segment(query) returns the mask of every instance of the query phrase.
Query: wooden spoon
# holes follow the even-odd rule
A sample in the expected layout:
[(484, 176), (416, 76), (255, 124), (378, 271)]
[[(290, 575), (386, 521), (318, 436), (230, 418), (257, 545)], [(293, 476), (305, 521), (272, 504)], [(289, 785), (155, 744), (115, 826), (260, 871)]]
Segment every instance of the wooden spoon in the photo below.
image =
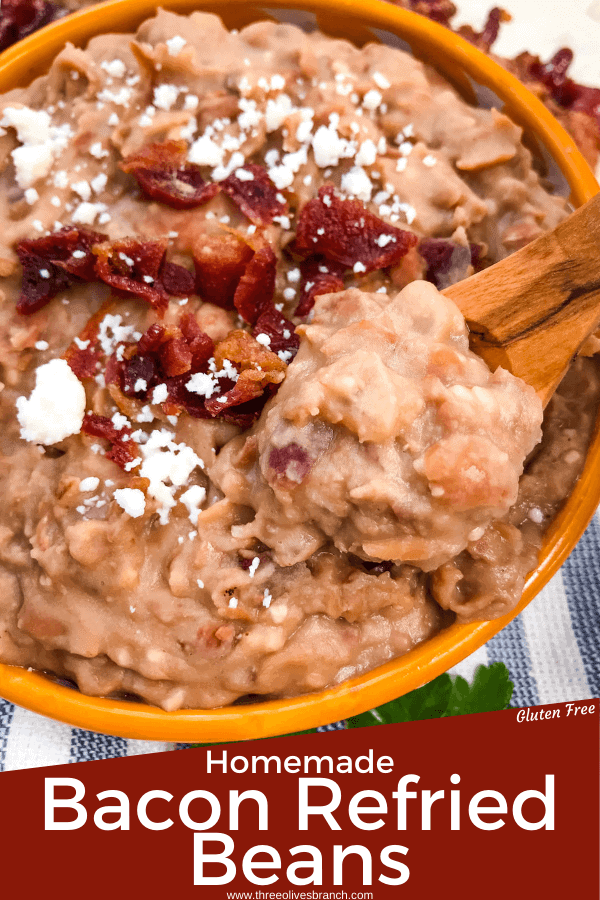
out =
[(500, 365), (533, 386), (545, 405), (562, 379), (571, 361), (586, 339), (600, 326), (600, 195), (599, 193), (554, 229), (498, 263), (450, 287), (443, 292), (460, 307), (471, 331), (472, 348), (494, 369)]

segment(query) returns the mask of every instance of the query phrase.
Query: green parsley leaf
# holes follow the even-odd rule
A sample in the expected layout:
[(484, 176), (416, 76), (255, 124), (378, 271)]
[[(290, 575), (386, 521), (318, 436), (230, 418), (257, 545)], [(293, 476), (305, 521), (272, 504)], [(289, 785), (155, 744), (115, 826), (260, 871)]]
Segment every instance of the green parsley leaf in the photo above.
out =
[(429, 719), (480, 712), (507, 709), (514, 687), (510, 679), (509, 673), (504, 663), (496, 662), (489, 666), (479, 666), (470, 685), (464, 678), (457, 676), (453, 678), (447, 673), (440, 676), (430, 683), (403, 696), (365, 713), (348, 719), (347, 727), (352, 728)]

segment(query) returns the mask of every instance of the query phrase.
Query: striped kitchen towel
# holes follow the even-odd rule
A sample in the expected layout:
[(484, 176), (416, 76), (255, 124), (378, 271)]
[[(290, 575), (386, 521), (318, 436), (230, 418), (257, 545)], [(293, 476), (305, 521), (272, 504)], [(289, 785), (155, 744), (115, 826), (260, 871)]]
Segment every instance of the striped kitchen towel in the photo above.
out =
[[(600, 696), (600, 516), (598, 512), (577, 547), (552, 581), (511, 624), (452, 671), (470, 679), (477, 665), (500, 661), (507, 665), (516, 686), (511, 704), (518, 707), (545, 703), (580, 700)], [(0, 700), (0, 771), (126, 756), (176, 749), (187, 745), (130, 740), (92, 733), (61, 724)], [(335, 724), (323, 730), (341, 726)]]

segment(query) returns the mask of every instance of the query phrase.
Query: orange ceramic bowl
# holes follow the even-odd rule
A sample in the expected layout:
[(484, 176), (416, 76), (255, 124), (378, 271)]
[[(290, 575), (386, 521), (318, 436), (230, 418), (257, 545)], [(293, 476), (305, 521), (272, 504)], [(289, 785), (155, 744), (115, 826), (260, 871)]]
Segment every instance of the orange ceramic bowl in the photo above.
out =
[[(170, 713), (141, 703), (92, 698), (25, 669), (0, 665), (0, 695), (24, 707), (82, 728), (131, 738), (194, 742), (224, 742), (277, 735), (306, 729), (360, 713), (423, 685), (459, 662), (496, 634), (530, 602), (558, 569), (582, 535), (600, 499), (600, 432), (597, 428), (580, 480), (546, 536), (538, 566), (529, 577), (520, 603), (510, 615), (490, 622), (451, 626), (402, 657), (322, 693), (211, 710), (188, 710)], [(316, 23), (325, 32), (361, 44), (371, 40), (410, 45), (415, 55), (435, 67), (462, 92), (475, 101), (474, 87), (480, 86), (494, 93), (510, 117), (524, 127), (527, 137), (562, 174), (575, 207), (584, 203), (599, 190), (596, 179), (572, 140), (541, 103), (518, 80), (469, 43), (432, 21), (379, 0), (270, 0), (264, 9), (245, 0), (137, 0), (113, 0), (66, 17), (34, 34), (0, 56), (0, 94), (43, 73), (68, 40), (82, 47), (96, 33), (133, 31), (160, 6), (183, 14), (199, 9), (220, 14), (228, 28), (238, 28), (264, 17)]]

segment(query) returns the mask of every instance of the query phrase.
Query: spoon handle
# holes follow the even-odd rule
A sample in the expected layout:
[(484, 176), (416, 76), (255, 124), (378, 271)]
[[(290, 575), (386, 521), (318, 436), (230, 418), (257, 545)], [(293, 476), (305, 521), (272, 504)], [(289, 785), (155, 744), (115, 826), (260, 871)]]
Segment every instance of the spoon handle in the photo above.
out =
[(493, 369), (500, 365), (520, 377), (536, 389), (545, 405), (558, 385), (571, 361), (586, 339), (600, 325), (600, 193), (555, 228), (505, 259), (444, 291), (460, 308), (472, 333), (472, 347)]

